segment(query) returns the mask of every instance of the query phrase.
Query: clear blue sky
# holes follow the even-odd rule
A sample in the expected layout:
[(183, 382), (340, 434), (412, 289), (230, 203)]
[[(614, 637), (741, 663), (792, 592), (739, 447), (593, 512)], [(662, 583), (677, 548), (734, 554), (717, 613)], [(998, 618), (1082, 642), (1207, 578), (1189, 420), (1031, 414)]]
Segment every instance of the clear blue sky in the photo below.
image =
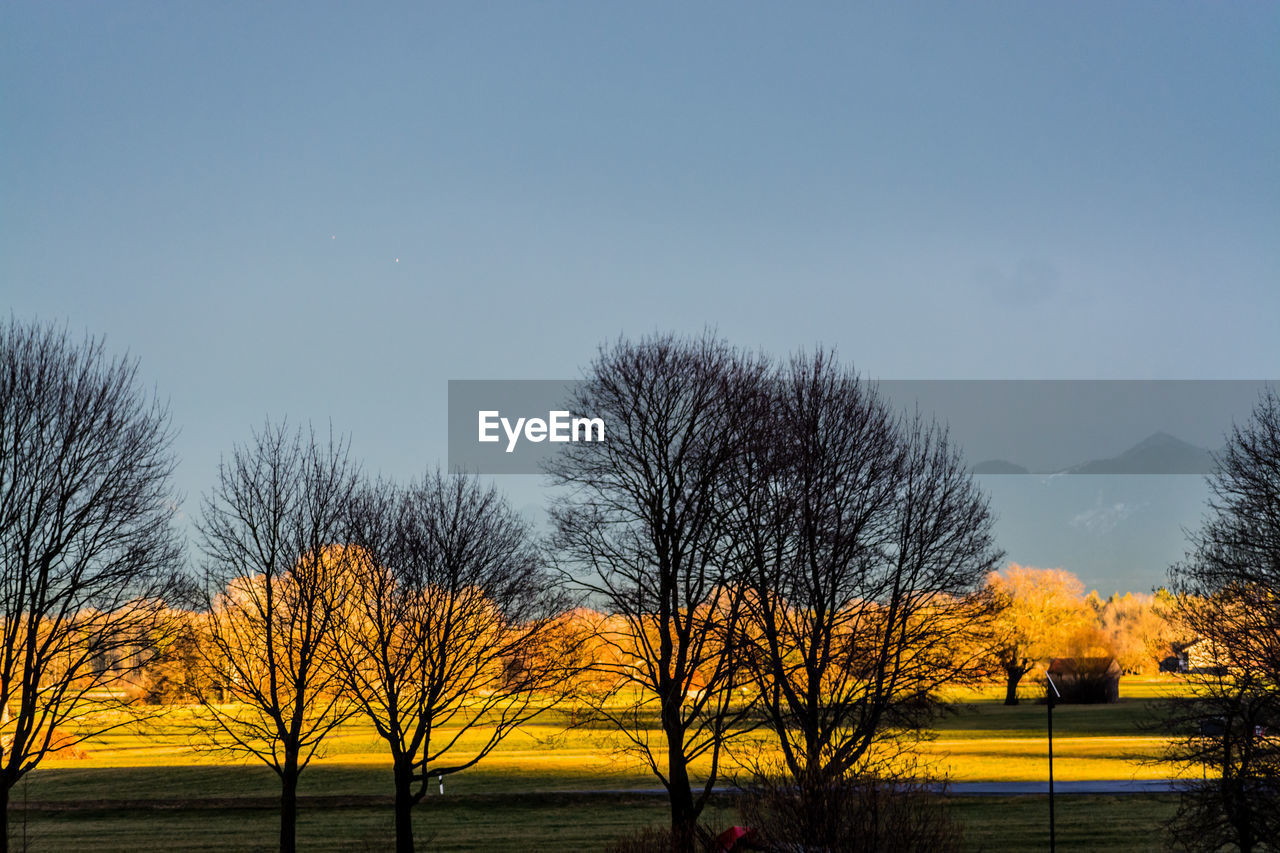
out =
[(744, 4), (740, 3), (175, 4), (7, 2), (0, 10), (0, 295), (17, 317), (64, 320), (138, 356), (182, 428), (180, 485), (192, 499), (209, 484), (217, 459), (266, 415), (333, 422), (371, 468), (404, 475), (443, 460), (447, 379), (576, 376), (600, 341), (662, 329), (696, 332), (710, 324), (735, 343), (777, 352), (829, 343), (870, 376), (905, 378), (1252, 378), (1280, 374), (1280, 5), (1273, 3)]

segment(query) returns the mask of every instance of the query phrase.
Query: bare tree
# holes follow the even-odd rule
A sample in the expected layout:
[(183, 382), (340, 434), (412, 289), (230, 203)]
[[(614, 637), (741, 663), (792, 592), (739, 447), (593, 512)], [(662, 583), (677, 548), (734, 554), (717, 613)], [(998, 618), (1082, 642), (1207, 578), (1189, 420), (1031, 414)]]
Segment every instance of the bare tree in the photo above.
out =
[(1208, 515), (1199, 530), (1190, 534), (1191, 549), (1185, 560), (1169, 569), (1179, 619), (1197, 638), (1204, 657), (1188, 676), (1197, 688), (1194, 697), (1174, 705), (1175, 738), (1166, 758), (1179, 764), (1198, 764), (1214, 769), (1218, 778), (1186, 785), (1181, 807), (1172, 825), (1180, 844), (1192, 849), (1218, 849), (1224, 844), (1235, 844), (1243, 851), (1280, 848), (1280, 520), (1280, 397), (1270, 388), (1260, 398), (1248, 423), (1234, 427), (1208, 481), (1211, 492)]
[(350, 714), (342, 694), (343, 674), (336, 664), (335, 642), (340, 616), (333, 591), (342, 583), (350, 553), (341, 540), (357, 474), (344, 441), (318, 442), (314, 433), (268, 424), (220, 465), (218, 484), (205, 499), (200, 530), (205, 558), (205, 600), (208, 633), (200, 646), (232, 704), (209, 703), (214, 725), (206, 733), (215, 747), (253, 757), (271, 768), (281, 780), (280, 850), (295, 850), (298, 779), (327, 735)]
[[(566, 603), (533, 546), (528, 525), (511, 510), (493, 487), (484, 488), (471, 476), (435, 472), (403, 490), (385, 482), (363, 488), (354, 503), (348, 542), (354, 558), (348, 568), (338, 660), (356, 702), (389, 746), (394, 764), (396, 851), (410, 853), (414, 848), (411, 808), (424, 797), (430, 780), (473, 767), (517, 727), (543, 712), (568, 681), (572, 654), (555, 644), (554, 620)], [(481, 733), (478, 744), (466, 736)]]
[[(603, 348), (568, 405), (576, 413), (606, 420), (606, 442), (571, 444), (547, 469), (561, 490), (552, 511), (559, 551), (583, 590), (623, 626), (604, 639), (617, 649), (616, 666), (606, 663), (614, 688), (594, 703), (596, 713), (616, 726), (669, 793), (673, 837), (681, 850), (691, 850), (698, 818), (720, 774), (725, 741), (738, 729), (748, 711), (736, 693), (743, 680), (733, 637), (743, 616), (743, 596), (724, 559), (729, 512), (727, 479), (742, 445), (743, 419), (766, 368), (761, 360), (743, 356), (709, 336), (693, 340), (662, 336)], [(705, 758), (710, 765), (694, 792), (690, 763)], [(651, 742), (650, 726), (656, 715), (662, 734)]]
[[(811, 357), (798, 356), (771, 384), (769, 427), (757, 433), (734, 481), (743, 492), (733, 539), (749, 593), (749, 615), (743, 638), (765, 710), (798, 793), (819, 812), (852, 772), (874, 760), (873, 748), (902, 733), (918, 732), (935, 706), (938, 687), (976, 675), (980, 653), (967, 638), (983, 625), (988, 609), (980, 584), (1002, 555), (994, 546), (989, 508), (943, 427), (896, 416), (871, 386), (821, 351)], [(813, 814), (813, 826), (833, 826), (830, 815)], [(834, 840), (815, 837), (805, 841), (825, 844)]]
[(755, 493), (763, 506), (749, 507), (738, 540), (754, 542), (745, 554), (752, 590), (752, 620), (763, 655), (755, 655), (764, 697), (793, 773), (837, 777), (853, 766), (883, 728), (902, 719), (905, 710), (923, 707), (936, 688), (973, 673), (977, 656), (962, 639), (980, 625), (987, 608), (977, 588), (1001, 555), (993, 546), (990, 512), (944, 429), (917, 419), (902, 422), (870, 386), (821, 351), (812, 358), (796, 357), (777, 387), (774, 428), (766, 434), (765, 467), (754, 474), (768, 485)]
[(168, 412), (139, 388), (136, 361), (106, 356), (101, 340), (87, 339), (78, 344), (57, 328), (20, 324), (13, 319), (0, 332), (0, 632), (0, 705), (3, 709), (0, 742), (0, 848), (7, 849), (7, 812), (11, 788), (49, 752), (71, 746), (121, 724), (122, 715), (105, 713), (129, 703), (123, 687), (147, 658), (145, 652), (163, 629), (164, 600), (174, 595), (180, 550), (171, 525), (177, 507), (169, 482), (174, 465)]

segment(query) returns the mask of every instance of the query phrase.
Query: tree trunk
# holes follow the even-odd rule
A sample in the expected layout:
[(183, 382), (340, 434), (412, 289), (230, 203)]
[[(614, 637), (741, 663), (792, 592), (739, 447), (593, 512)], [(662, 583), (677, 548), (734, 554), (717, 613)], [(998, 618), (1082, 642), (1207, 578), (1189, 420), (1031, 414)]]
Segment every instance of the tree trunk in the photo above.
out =
[(412, 811), (413, 801), (412, 796), (413, 768), (409, 760), (405, 759), (396, 763), (394, 767), (395, 800), (394, 807), (395, 837), (395, 853), (413, 853), (414, 847), (412, 820)]
[(7, 853), (9, 846), (9, 816), (8, 811), (10, 796), (10, 787), (6, 784), (0, 784), (0, 853)]
[(683, 740), (682, 733), (668, 731), (668, 777), (670, 784), (669, 795), (671, 806), (672, 848), (675, 853), (694, 853), (697, 814), (691, 789), (686, 757), (683, 753)]
[[(1221, 796), (1228, 819), (1235, 831), (1236, 839), (1241, 853), (1251, 853), (1256, 846), (1251, 819), (1250, 810), (1241, 775), (1232, 762), (1230, 725), (1233, 721), (1229, 719), (1223, 735), (1223, 762), (1221, 782)], [(1243, 769), (1244, 760), (1241, 764)]]
[[(821, 847), (829, 846), (837, 840), (829, 838), (825, 828), (828, 822), (828, 799), (825, 795), (826, 783), (820, 771), (820, 760), (812, 753), (808, 759), (811, 763), (807, 765), (806, 773), (797, 780), (796, 794), (799, 798), (799, 808), (802, 822), (797, 843)], [(874, 850), (873, 846), (867, 845), (865, 849)]]
[(280, 853), (295, 853), (296, 848), (297, 786), (299, 773), (297, 754), (287, 752), (285, 763), (281, 776), (282, 785), (280, 817)]
[(1003, 705), (1010, 706), (1017, 706), (1019, 702), (1016, 691), (1021, 678), (1027, 670), (1017, 666), (1006, 667), (1007, 678), (1006, 695)]

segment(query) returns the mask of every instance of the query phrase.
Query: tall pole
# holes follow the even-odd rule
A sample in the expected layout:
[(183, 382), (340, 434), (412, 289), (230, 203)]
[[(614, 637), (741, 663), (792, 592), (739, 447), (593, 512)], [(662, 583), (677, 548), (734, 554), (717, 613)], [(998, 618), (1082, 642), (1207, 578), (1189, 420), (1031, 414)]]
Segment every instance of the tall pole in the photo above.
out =
[(1046, 691), (1049, 774), (1049, 810), (1050, 852), (1054, 853), (1056, 846), (1055, 800), (1054, 795), (1052, 723), (1053, 717), (1052, 713), (1056, 698), (1060, 698), (1060, 694), (1050, 676), (1046, 673), (1046, 678), (1050, 689)]

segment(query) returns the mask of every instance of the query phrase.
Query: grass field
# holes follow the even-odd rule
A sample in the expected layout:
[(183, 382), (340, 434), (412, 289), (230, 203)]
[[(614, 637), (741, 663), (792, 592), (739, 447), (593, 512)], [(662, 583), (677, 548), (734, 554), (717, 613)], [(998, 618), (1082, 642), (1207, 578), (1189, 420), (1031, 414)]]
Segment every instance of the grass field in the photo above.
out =
[[(30, 850), (271, 850), (276, 829), (277, 782), (270, 770), (192, 748), (189, 732), (196, 710), (174, 709), (143, 730), (121, 730), (86, 744), (87, 758), (48, 760), (14, 791), (13, 832), (25, 832)], [(635, 760), (618, 754), (614, 737), (605, 729), (567, 728), (564, 720), (553, 713), (512, 737), (477, 767), (447, 779), (444, 798), (433, 792), (416, 811), (419, 838), (436, 850), (592, 850), (629, 829), (666, 820), (663, 797), (623, 792), (658, 786)], [(390, 767), (380, 740), (362, 723), (341, 728), (301, 780), (300, 850), (382, 850), (390, 836)], [(1011, 709), (1001, 705), (1002, 691), (994, 688), (955, 696), (958, 712), (938, 722), (934, 738), (920, 748), (928, 764), (954, 781), (1042, 781), (1046, 779), (1045, 707), (1029, 701)], [(1055, 777), (1062, 780), (1166, 778), (1168, 768), (1150, 761), (1161, 751), (1162, 739), (1150, 729), (1154, 703), (1182, 689), (1175, 680), (1126, 678), (1119, 705), (1058, 707), (1055, 711)], [(1058, 814), (1062, 849), (1159, 849), (1159, 825), (1173, 810), (1172, 796), (1060, 796)], [(1043, 849), (1048, 808), (1043, 797), (952, 797), (950, 806), (964, 823), (972, 850)], [(736, 822), (731, 801), (725, 797), (706, 821), (717, 828)], [(738, 757), (755, 757), (745, 741)]]
[[(427, 801), (415, 811), (415, 831), (422, 850), (527, 853), (559, 850), (588, 851), (601, 849), (605, 841), (642, 826), (663, 823), (668, 815), (661, 797), (552, 794), (460, 797), (447, 801)], [(13, 833), (20, 838), (24, 832), (30, 850), (92, 850), (104, 853), (142, 853), (146, 851), (271, 851), (277, 829), (275, 813), (268, 809), (222, 809), (214, 811), (110, 809), (62, 813), (32, 812), (15, 816)], [(1056, 805), (1059, 849), (1098, 851), (1156, 851), (1164, 849), (1159, 826), (1174, 810), (1172, 796), (1062, 796)], [(966, 849), (976, 851), (1042, 850), (1047, 848), (1047, 802), (1044, 796), (1018, 797), (956, 797), (948, 805), (966, 827)], [(321, 851), (380, 851), (388, 848), (392, 837), (388, 810), (368, 807), (330, 809), (304, 808), (299, 817), (299, 849)], [(722, 828), (737, 821), (728, 803), (711, 808), (705, 822)]]

